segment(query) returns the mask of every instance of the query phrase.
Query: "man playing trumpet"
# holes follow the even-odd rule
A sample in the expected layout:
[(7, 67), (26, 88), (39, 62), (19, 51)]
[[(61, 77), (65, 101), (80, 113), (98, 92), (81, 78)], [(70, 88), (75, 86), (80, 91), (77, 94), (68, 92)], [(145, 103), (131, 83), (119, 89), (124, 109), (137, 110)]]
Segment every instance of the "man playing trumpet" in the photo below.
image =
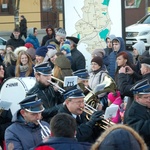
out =
[[(32, 149), (37, 145), (41, 143), (43, 139), (42, 136), (43, 132), (43, 128), (49, 129), (49, 125), (47, 122), (41, 121), (39, 124), (38, 120), (41, 120), (41, 113), (43, 112), (44, 108), (42, 104), (41, 99), (37, 99), (36, 95), (32, 95), (27, 97), (19, 103), (21, 108), (17, 111), (12, 120), (13, 124), (8, 127), (5, 132), (5, 140), (7, 149), (9, 149), (11, 145), (12, 149), (19, 149), (28, 150)], [(50, 131), (48, 131), (48, 134), (50, 135)]]
[(96, 123), (101, 121), (102, 119), (102, 117), (101, 117), (103, 113), (102, 111), (97, 111), (92, 114), (89, 121), (87, 120), (86, 115), (84, 111), (84, 105), (85, 107), (84, 101), (84, 97), (85, 97), (83, 93), (80, 89), (78, 89), (75, 87), (72, 88), (64, 92), (63, 94), (65, 101), (65, 105), (61, 106), (63, 107), (59, 109), (59, 113), (66, 113), (70, 115), (76, 119), (77, 125), (77, 132), (76, 137), (79, 142), (91, 142), (91, 143), (95, 141), (96, 139), (100, 134), (99, 126), (98, 129), (95, 125)]

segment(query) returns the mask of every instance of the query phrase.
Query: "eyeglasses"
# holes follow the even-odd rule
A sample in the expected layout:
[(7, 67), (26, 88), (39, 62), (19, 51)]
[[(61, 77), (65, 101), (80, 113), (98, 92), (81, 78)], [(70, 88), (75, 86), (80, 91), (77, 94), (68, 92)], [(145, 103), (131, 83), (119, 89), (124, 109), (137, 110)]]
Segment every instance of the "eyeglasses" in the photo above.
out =
[(84, 100), (82, 101), (70, 101), (77, 104), (78, 105), (84, 104)]
[(91, 63), (91, 65), (94, 65), (95, 66), (99, 64), (95, 63)]

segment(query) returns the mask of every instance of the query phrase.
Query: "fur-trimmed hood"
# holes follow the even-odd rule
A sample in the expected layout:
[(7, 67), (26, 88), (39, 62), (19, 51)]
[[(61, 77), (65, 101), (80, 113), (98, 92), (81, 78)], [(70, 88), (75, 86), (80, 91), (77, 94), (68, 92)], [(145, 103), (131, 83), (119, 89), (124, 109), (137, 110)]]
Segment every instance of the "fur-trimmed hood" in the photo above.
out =
[(109, 128), (100, 136), (92, 147), (91, 150), (148, 150), (148, 149), (144, 141), (137, 132), (130, 127), (125, 125), (115, 125)]

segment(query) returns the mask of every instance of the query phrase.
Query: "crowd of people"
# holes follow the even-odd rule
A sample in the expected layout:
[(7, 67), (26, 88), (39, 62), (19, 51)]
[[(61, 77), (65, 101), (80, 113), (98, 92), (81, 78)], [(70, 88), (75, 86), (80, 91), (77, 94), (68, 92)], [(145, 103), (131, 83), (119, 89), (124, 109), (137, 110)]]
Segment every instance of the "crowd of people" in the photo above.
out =
[[(50, 25), (47, 26), (45, 35), (40, 43), (38, 39), (38, 29), (35, 27), (27, 29), (27, 21), (25, 17), (21, 16), (20, 28), (15, 28), (7, 42), (5, 51), (0, 57), (0, 88), (2, 88), (4, 82), (10, 78), (16, 77), (20, 78), (33, 77), (36, 79), (35, 85), (27, 91), (26, 96), (19, 104), (20, 108), (13, 116), (11, 113), (11, 108), (6, 110), (0, 107), (0, 145), (3, 149), (14, 150), (12, 149), (37, 150), (47, 149), (54, 150), (70, 149), (73, 150), (77, 149), (82, 150), (124, 150), (128, 149), (133, 150), (146, 150), (150, 149), (150, 130), (149, 126), (150, 118), (150, 56), (150, 51), (145, 50), (144, 42), (138, 41), (133, 46), (133, 54), (126, 50), (125, 46), (125, 42), (123, 38), (110, 35), (106, 38), (106, 48), (97, 48), (92, 50), (91, 59), (91, 67), (86, 69), (86, 60), (83, 54), (79, 51), (77, 47), (80, 41), (77, 37), (68, 36), (64, 28), (54, 28)], [(115, 116), (110, 116), (107, 120), (103, 118), (107, 108), (117, 106), (118, 108)], [(68, 87), (64, 86), (64, 81), (67, 76), (77, 77), (77, 84)], [(88, 105), (95, 112), (86, 109)], [(25, 40), (21, 39), (23, 35)], [(112, 121), (112, 127), (109, 126)]]

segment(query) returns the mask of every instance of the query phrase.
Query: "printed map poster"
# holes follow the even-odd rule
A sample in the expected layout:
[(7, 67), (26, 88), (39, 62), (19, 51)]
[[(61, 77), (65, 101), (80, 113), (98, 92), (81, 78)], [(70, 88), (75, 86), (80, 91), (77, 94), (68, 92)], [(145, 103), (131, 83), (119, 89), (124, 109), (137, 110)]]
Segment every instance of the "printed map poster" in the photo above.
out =
[(77, 47), (84, 55), (86, 59), (86, 64), (88, 69), (90, 69), (91, 52), (95, 49), (99, 48), (105, 48), (106, 44), (105, 40), (107, 36), (111, 34), (115, 34), (117, 36), (122, 36), (122, 21), (121, 0), (70, 0), (71, 1), (67, 0), (64, 1), (65, 11), (64, 9), (65, 15), (65, 27), (67, 34), (67, 36), (74, 36), (79, 38), (80, 40)]

